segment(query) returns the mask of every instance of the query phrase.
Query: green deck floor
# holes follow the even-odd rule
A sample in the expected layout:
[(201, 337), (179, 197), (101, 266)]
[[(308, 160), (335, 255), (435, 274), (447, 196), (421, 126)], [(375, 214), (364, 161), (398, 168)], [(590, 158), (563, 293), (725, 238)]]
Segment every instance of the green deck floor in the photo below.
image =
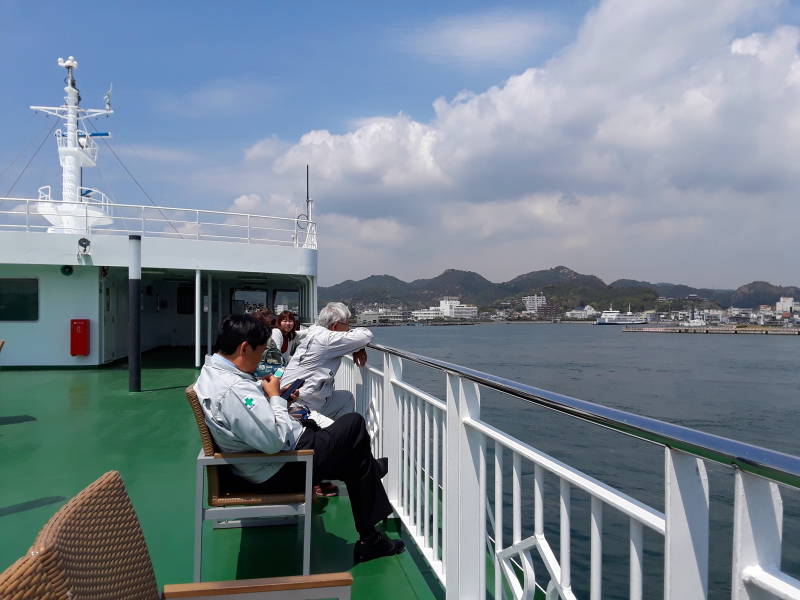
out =
[[(192, 568), (193, 526), (194, 460), (199, 449), (199, 437), (182, 389), (196, 378), (196, 370), (175, 365), (191, 364), (191, 356), (183, 351), (156, 351), (145, 356), (141, 393), (128, 393), (126, 365), (89, 369), (48, 369), (40, 370), (0, 368), (0, 448), (4, 457), (0, 471), (0, 569), (4, 569), (26, 551), (42, 526), (63, 503), (107, 470), (120, 470), (143, 528), (160, 584), (189, 582)], [(356, 537), (347, 497), (314, 501), (311, 573), (350, 570), (354, 577), (353, 598), (427, 598), (444, 597), (434, 577), (412, 551), (352, 567), (352, 548)], [(298, 574), (300, 566), (295, 526), (215, 530), (207, 523), (204, 536), (204, 581)]]

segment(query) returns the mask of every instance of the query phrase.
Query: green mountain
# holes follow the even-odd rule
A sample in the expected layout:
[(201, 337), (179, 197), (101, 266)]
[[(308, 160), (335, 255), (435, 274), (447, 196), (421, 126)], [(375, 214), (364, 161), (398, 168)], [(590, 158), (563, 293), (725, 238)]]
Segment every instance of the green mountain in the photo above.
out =
[(708, 299), (722, 306), (730, 306), (734, 290), (724, 289), (696, 288), (681, 284), (663, 283), (653, 283), (628, 279), (620, 279), (610, 283), (610, 287), (620, 288), (639, 287), (643, 287), (653, 289), (657, 293), (659, 297), (672, 298), (685, 298), (690, 295), (694, 294), (700, 297)]
[(617, 309), (639, 311), (655, 307), (658, 297), (666, 297), (680, 299), (695, 294), (722, 306), (756, 307), (761, 304), (773, 304), (782, 296), (800, 297), (800, 288), (792, 286), (782, 287), (759, 281), (744, 285), (735, 290), (696, 288), (682, 284), (658, 283), (628, 279), (619, 279), (608, 285), (596, 276), (581, 274), (563, 266), (526, 273), (503, 283), (494, 283), (475, 272), (449, 269), (434, 278), (418, 279), (408, 283), (389, 275), (374, 275), (358, 281), (348, 280), (332, 286), (318, 288), (320, 306), (335, 300), (358, 306), (370, 305), (375, 303), (389, 305), (403, 304), (413, 309), (435, 305), (442, 296), (457, 296), (464, 302), (487, 308), (506, 302), (519, 303), (522, 296), (542, 293), (547, 296), (549, 304), (560, 309), (567, 309), (588, 304), (601, 311), (613, 303)]
[(757, 307), (762, 304), (767, 304), (774, 305), (780, 297), (792, 297), (796, 299), (800, 299), (800, 288), (793, 286), (776, 286), (764, 281), (754, 281), (736, 289), (732, 296), (732, 306), (743, 307)]

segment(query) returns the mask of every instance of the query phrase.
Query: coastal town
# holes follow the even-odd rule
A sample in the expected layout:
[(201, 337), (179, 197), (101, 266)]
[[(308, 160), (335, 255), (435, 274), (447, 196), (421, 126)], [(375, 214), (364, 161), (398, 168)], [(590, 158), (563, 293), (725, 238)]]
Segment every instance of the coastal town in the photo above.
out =
[(757, 326), (762, 327), (800, 327), (800, 300), (792, 297), (781, 297), (773, 304), (763, 304), (756, 307), (734, 307), (722, 308), (711, 306), (708, 300), (693, 294), (683, 298), (659, 297), (655, 308), (638, 312), (614, 310), (613, 304), (607, 308), (585, 305), (563, 310), (549, 302), (544, 293), (520, 297), (518, 301), (503, 302), (499, 307), (481, 310), (478, 306), (461, 302), (460, 297), (446, 296), (439, 299), (438, 305), (414, 310), (402, 305), (361, 304), (354, 306), (357, 324), (361, 326), (382, 326), (420, 324), (462, 324), (480, 322), (519, 321), (560, 322), (630, 325), (634, 324), (681, 327)]

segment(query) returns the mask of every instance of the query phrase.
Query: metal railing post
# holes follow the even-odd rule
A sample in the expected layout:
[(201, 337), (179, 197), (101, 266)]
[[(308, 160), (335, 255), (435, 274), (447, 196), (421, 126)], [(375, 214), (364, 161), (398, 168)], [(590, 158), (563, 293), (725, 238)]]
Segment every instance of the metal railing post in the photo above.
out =
[(26, 231), (30, 231), (30, 200), (26, 200)]
[(666, 521), (664, 595), (665, 600), (678, 600), (689, 598), (701, 600), (708, 597), (709, 503), (709, 484), (704, 462), (686, 453), (665, 447), (665, 517)]
[(403, 365), (401, 358), (383, 352), (383, 410), (380, 415), (381, 421), (380, 426), (383, 433), (383, 451), (389, 462), (389, 469), (386, 479), (387, 493), (391, 502), (396, 506), (400, 504), (401, 450), (401, 440), (402, 442), (400, 404), (397, 392), (392, 384), (392, 380), (402, 380)]
[(482, 454), (481, 435), (465, 426), (464, 419), (480, 419), (480, 396), (477, 384), (451, 373), (447, 373), (447, 428), (445, 454), (446, 475), (445, 500), (445, 545), (446, 599), (451, 600), (465, 600), (485, 598), (485, 527), (486, 515), (481, 512), (480, 483)]
[(783, 506), (778, 486), (769, 480), (737, 470), (735, 474), (732, 585), (731, 600), (758, 600), (770, 596), (754, 586), (748, 585), (748, 572), (780, 572), (781, 562)]
[(252, 242), (251, 241), (251, 216), (249, 213), (247, 216), (247, 233), (248, 243)]

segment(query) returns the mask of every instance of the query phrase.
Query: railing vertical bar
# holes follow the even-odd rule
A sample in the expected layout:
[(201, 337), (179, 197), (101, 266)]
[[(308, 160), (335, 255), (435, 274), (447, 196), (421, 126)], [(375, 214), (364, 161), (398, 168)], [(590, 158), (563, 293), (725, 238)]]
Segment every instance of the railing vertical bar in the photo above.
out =
[(503, 548), (503, 446), (497, 441), (495, 441), (494, 448), (494, 532), (495, 543), (494, 545), (495, 555), (493, 558), (494, 570), (494, 589), (495, 599), (502, 599), (503, 582), (500, 565), (497, 555)]
[(440, 462), (439, 451), (439, 409), (433, 409), (433, 437), (432, 441), (433, 451), (433, 478), (432, 501), (432, 536), (433, 558), (435, 562), (441, 559), (441, 555), (439, 547), (439, 500), (440, 496), (439, 483), (440, 475), (439, 466)]
[(408, 398), (409, 402), (409, 429), (410, 433), (409, 452), (410, 459), (409, 464), (408, 478), (410, 495), (409, 497), (408, 512), (410, 516), (410, 521), (413, 527), (412, 531), (416, 534), (417, 516), (415, 512), (417, 488), (416, 483), (416, 450), (417, 446), (416, 423), (416, 398), (409, 394)]
[[(479, 443), (478, 454), (479, 465), (478, 482), (479, 491), (478, 508), (479, 544), (480, 545), (482, 557), (486, 551), (487, 495), (486, 486), (486, 436), (481, 434)], [(482, 592), (480, 596), (485, 596), (486, 586), (486, 561), (482, 559), (479, 563), (480, 574), (479, 581), (479, 590)]]
[(442, 467), (441, 478), (442, 476), (442, 495), (441, 510), (442, 534), (441, 540), (442, 550), (442, 570), (445, 576), (445, 582), (447, 577), (447, 562), (445, 558), (448, 548), (447, 540), (448, 536), (448, 529), (447, 520), (448, 516), (447, 507), (448, 495), (447, 488), (448, 484), (447, 467), (446, 469), (447, 462), (450, 458), (447, 451), (448, 438), (449, 434), (447, 423), (447, 417), (446, 413), (442, 413), (441, 443), (442, 453), (441, 461)]
[(422, 534), (423, 525), (422, 504), (422, 496), (425, 492), (425, 488), (423, 485), (422, 458), (422, 434), (423, 430), (422, 407), (423, 401), (415, 396), (416, 440), (416, 450), (415, 454), (416, 460), (415, 483), (416, 487), (416, 495), (415, 510), (418, 536)]
[(570, 553), (571, 539), (570, 524), (571, 496), (570, 485), (566, 480), (560, 479), (560, 550), (561, 584), (562, 588), (569, 588), (571, 585)]
[(521, 539), (521, 515), (522, 511), (521, 504), (521, 457), (514, 452), (512, 464), (512, 542), (517, 544)]
[(603, 503), (598, 497), (591, 497), (591, 542), (590, 593), (590, 600), (601, 600), (602, 594), (602, 543), (603, 521)]
[(630, 550), (630, 566), (629, 581), (630, 587), (629, 596), (630, 600), (642, 600), (643, 584), (642, 574), (643, 560), (643, 551), (642, 524), (634, 519), (630, 519), (630, 536), (629, 540)]
[(402, 497), (402, 507), (405, 514), (410, 518), (410, 512), (408, 509), (408, 500), (410, 495), (408, 474), (410, 461), (409, 452), (409, 441), (410, 437), (409, 422), (409, 407), (408, 396), (404, 391), (400, 391), (401, 406), (403, 427), (403, 471), (401, 480), (402, 490), (401, 499)]
[(424, 464), (425, 464), (423, 481), (424, 485), (424, 506), (423, 537), (426, 548), (429, 542), (430, 504), (430, 482), (431, 478), (430, 459), (430, 404), (424, 403)]
[(544, 532), (543, 506), (544, 496), (544, 469), (539, 465), (535, 465), (534, 470), (534, 530), (536, 536), (541, 536)]

